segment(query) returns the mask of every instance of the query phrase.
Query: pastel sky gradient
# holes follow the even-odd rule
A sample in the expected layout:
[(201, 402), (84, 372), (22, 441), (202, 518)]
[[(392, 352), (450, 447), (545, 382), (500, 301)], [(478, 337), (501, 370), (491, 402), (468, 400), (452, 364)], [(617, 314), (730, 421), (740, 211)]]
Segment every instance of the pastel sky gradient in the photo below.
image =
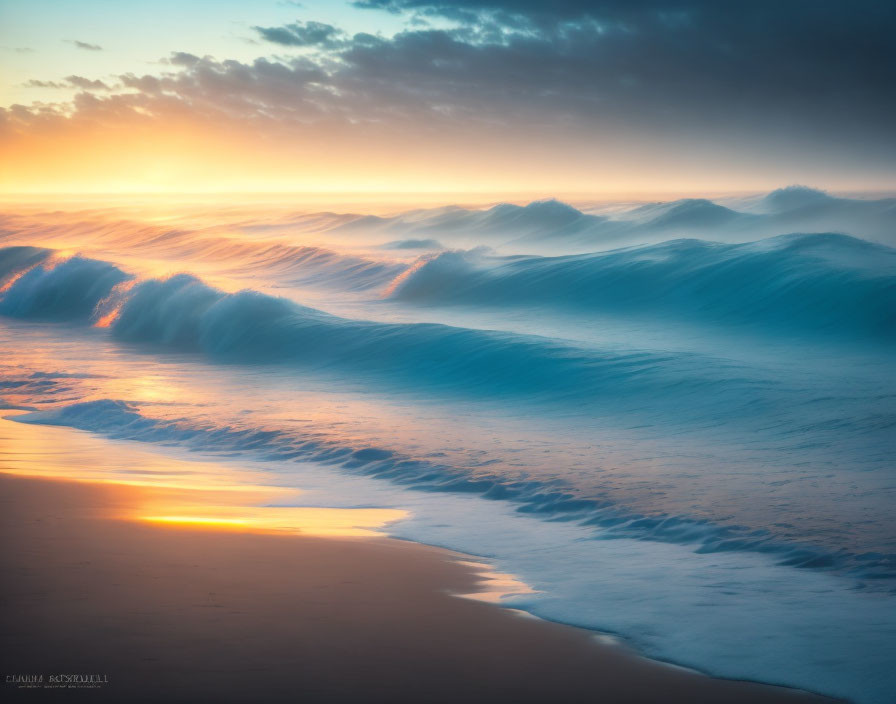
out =
[(157, 0), (151, 3), (104, 0), (0, 0), (0, 188), (5, 192), (203, 192), (226, 191), (531, 193), (544, 195), (747, 190), (801, 182), (844, 191), (896, 188), (896, 48), (896, 3), (878, 0), (759, 0), (744, 4), (707, 0), (484, 0), (321, 0), (253, 2), (226, 0)]

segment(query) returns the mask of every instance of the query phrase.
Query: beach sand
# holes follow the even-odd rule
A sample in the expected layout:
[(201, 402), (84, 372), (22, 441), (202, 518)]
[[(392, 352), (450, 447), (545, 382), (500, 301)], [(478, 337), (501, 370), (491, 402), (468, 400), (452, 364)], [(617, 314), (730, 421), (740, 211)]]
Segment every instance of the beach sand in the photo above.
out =
[(7, 675), (95, 674), (109, 681), (94, 689), (24, 689), (7, 682), (3, 693), (6, 701), (149, 702), (597, 702), (799, 702), (830, 701), (792, 690), (716, 679), (637, 657), (619, 646), (599, 642), (594, 633), (527, 617), (509, 609), (453, 595), (476, 591), (478, 576), (452, 552), (385, 538), (331, 538), (166, 525), (109, 518), (143, 499), (144, 487), (29, 478), (0, 473), (2, 533), (2, 670)]

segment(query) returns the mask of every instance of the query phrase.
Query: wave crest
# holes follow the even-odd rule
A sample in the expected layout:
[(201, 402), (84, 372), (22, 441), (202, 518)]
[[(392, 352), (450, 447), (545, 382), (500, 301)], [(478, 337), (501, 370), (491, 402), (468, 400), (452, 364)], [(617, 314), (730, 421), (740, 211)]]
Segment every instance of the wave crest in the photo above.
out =
[(783, 236), (746, 244), (725, 244), (694, 240), (680, 240), (595, 254), (554, 257), (527, 256), (495, 257), (476, 251), (452, 251), (422, 258), (388, 287), (391, 298), (419, 303), (485, 306), (537, 305), (588, 313), (674, 317), (721, 325), (747, 325), (760, 330), (822, 331), (835, 335), (891, 338), (896, 331), (896, 250), (843, 235), (814, 234)]
[[(13, 317), (73, 320), (88, 320), (101, 300), (109, 295), (111, 288), (131, 278), (112, 264), (75, 256), (64, 259), (54, 259), (49, 251), (32, 266), (27, 265), (28, 256), (23, 256), (22, 251), (13, 251), (9, 259), (19, 264), (18, 275), (5, 288), (0, 299), (0, 314)], [(0, 250), (0, 261), (7, 262), (7, 249)], [(32, 258), (38, 258), (38, 254), (32, 254)]]

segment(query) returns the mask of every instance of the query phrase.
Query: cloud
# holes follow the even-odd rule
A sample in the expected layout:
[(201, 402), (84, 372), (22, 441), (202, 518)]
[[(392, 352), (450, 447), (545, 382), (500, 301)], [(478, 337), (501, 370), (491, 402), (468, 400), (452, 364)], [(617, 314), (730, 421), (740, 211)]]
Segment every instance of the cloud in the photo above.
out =
[(65, 80), (73, 87), (88, 90), (103, 90), (107, 91), (112, 89), (107, 84), (100, 80), (93, 80), (77, 75), (69, 75)]
[[(333, 25), (309, 21), (255, 29), (260, 37), (281, 47), (312, 47), (315, 51), (297, 59), (260, 57), (248, 62), (201, 57), (186, 51), (170, 55), (162, 72), (118, 77), (125, 91), (83, 83), (80, 102), (35, 108), (34, 119), (46, 120), (48, 113), (89, 119), (138, 113), (141, 119), (160, 119), (171, 113), (201, 121), (233, 120), (261, 131), (273, 123), (300, 130), (317, 123), (339, 123), (360, 131), (372, 123), (417, 133), (453, 129), (474, 133), (503, 128), (529, 134), (534, 143), (576, 139), (586, 144), (618, 135), (633, 144), (650, 139), (750, 154), (755, 143), (768, 149), (838, 150), (842, 153), (876, 152), (878, 160), (896, 156), (892, 115), (896, 110), (896, 49), (890, 39), (896, 29), (896, 4), (863, 0), (720, 3), (708, 0), (556, 0), (550, 4), (533, 0), (364, 0), (355, 6), (406, 14), (408, 28), (392, 36), (348, 35)], [(6, 113), (7, 121), (28, 122), (28, 108)], [(441, 19), (428, 26), (411, 23), (414, 18)]]
[(316, 63), (304, 58), (296, 58), (287, 63), (260, 58), (248, 63), (231, 60), (220, 61), (208, 56), (200, 57), (185, 53), (171, 55), (168, 61), (174, 70), (160, 75), (122, 74), (119, 78), (123, 86), (137, 92), (114, 95), (90, 104), (92, 110), (114, 105), (116, 110), (133, 109), (145, 116), (164, 116), (172, 112), (192, 115), (194, 119), (213, 121), (222, 119), (257, 120), (264, 122), (306, 122), (320, 116), (322, 105), (331, 94), (321, 86), (327, 82), (328, 76)]
[(574, 115), (590, 120), (615, 116), (634, 123), (714, 125), (721, 120), (743, 124), (774, 121), (863, 129), (870, 125), (883, 133), (896, 107), (896, 45), (891, 40), (896, 27), (896, 4), (875, 0), (833, 0), (821, 4), (812, 0), (754, 0), (748, 3), (720, 3), (715, 0), (559, 0), (549, 3), (532, 0), (363, 0), (355, 6), (451, 20), (454, 29), (402, 33), (387, 41), (347, 47), (343, 56), (357, 73), (373, 79), (388, 68), (406, 91), (442, 93), (434, 99), (457, 103), (465, 97), (481, 100), (490, 93), (494, 107), (549, 107), (557, 116)]
[(548, 64), (568, 70), (563, 61), (576, 56), (582, 69), (593, 73), (589, 93), (602, 95), (617, 92), (611, 83), (638, 86), (643, 93), (668, 86), (713, 100), (728, 93), (738, 95), (745, 88), (760, 98), (791, 98), (804, 102), (838, 94), (854, 96), (861, 92), (869, 102), (885, 103), (896, 73), (896, 46), (891, 39), (896, 28), (896, 4), (883, 0), (787, 0), (754, 0), (742, 3), (726, 3), (710, 0), (528, 0), (358, 0), (354, 6), (449, 20), (457, 24), (454, 35), (472, 45), (502, 45), (509, 49), (537, 50)]
[(332, 25), (313, 21), (307, 22), (298, 22), (277, 27), (253, 27), (260, 35), (264, 39), (270, 42), (285, 46), (294, 46), (299, 47), (318, 46), (331, 47), (335, 46), (343, 32)]
[(53, 81), (45, 81), (33, 79), (28, 81), (24, 84), (26, 87), (41, 88), (54, 88), (52, 89), (68, 88), (69, 86), (65, 83)]
[(167, 61), (173, 65), (187, 67), (193, 66), (201, 61), (200, 57), (186, 52), (174, 52)]
[[(261, 37), (280, 46), (313, 47), (320, 51), (300, 63), (261, 58), (252, 63), (221, 61), (182, 52), (168, 58), (171, 74), (121, 79), (130, 88), (207, 108), (217, 105), (229, 112), (237, 105), (272, 119), (295, 119), (298, 103), (311, 112), (336, 112), (354, 120), (453, 118), (459, 121), (545, 125), (575, 124), (592, 129), (623, 125), (630, 130), (714, 130), (810, 129), (840, 133), (872, 131), (879, 137), (892, 133), (891, 117), (896, 107), (896, 51), (890, 37), (896, 26), (896, 4), (865, 0), (779, 3), (768, 0), (732, 4), (703, 0), (558, 0), (549, 4), (532, 0), (364, 0), (356, 6), (447, 18), (454, 26), (436, 28), (414, 26), (389, 38), (360, 33), (350, 37), (332, 25), (313, 21), (255, 28)], [(315, 87), (309, 99), (309, 75)]]
[(65, 78), (65, 82), (49, 81), (44, 81), (32, 79), (24, 84), (28, 87), (64, 89), (76, 88), (86, 90), (99, 90), (108, 91), (113, 89), (109, 85), (100, 80), (93, 80), (77, 75), (71, 75)]
[(91, 51), (99, 51), (104, 50), (102, 46), (77, 40), (63, 40), (71, 44), (80, 49)]

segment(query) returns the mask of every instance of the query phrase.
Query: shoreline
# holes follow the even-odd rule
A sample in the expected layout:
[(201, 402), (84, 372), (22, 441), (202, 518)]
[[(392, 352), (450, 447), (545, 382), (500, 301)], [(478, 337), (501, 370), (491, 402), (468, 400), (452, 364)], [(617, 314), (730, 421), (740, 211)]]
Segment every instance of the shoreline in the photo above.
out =
[(0, 474), (4, 571), (0, 582), (4, 598), (2, 644), (4, 675), (90, 674), (107, 678), (97, 688), (56, 690), (3, 685), (14, 701), (337, 702), (586, 702), (819, 702), (832, 700), (791, 689), (719, 679), (644, 658), (600, 640), (595, 632), (522, 616), (513, 610), (458, 595), (489, 591), (476, 565), (462, 563), (468, 556), (415, 543), (383, 537), (327, 537), (246, 531), (234, 526), (165, 525), (115, 518), (122, 509), (146, 499), (147, 487)]

